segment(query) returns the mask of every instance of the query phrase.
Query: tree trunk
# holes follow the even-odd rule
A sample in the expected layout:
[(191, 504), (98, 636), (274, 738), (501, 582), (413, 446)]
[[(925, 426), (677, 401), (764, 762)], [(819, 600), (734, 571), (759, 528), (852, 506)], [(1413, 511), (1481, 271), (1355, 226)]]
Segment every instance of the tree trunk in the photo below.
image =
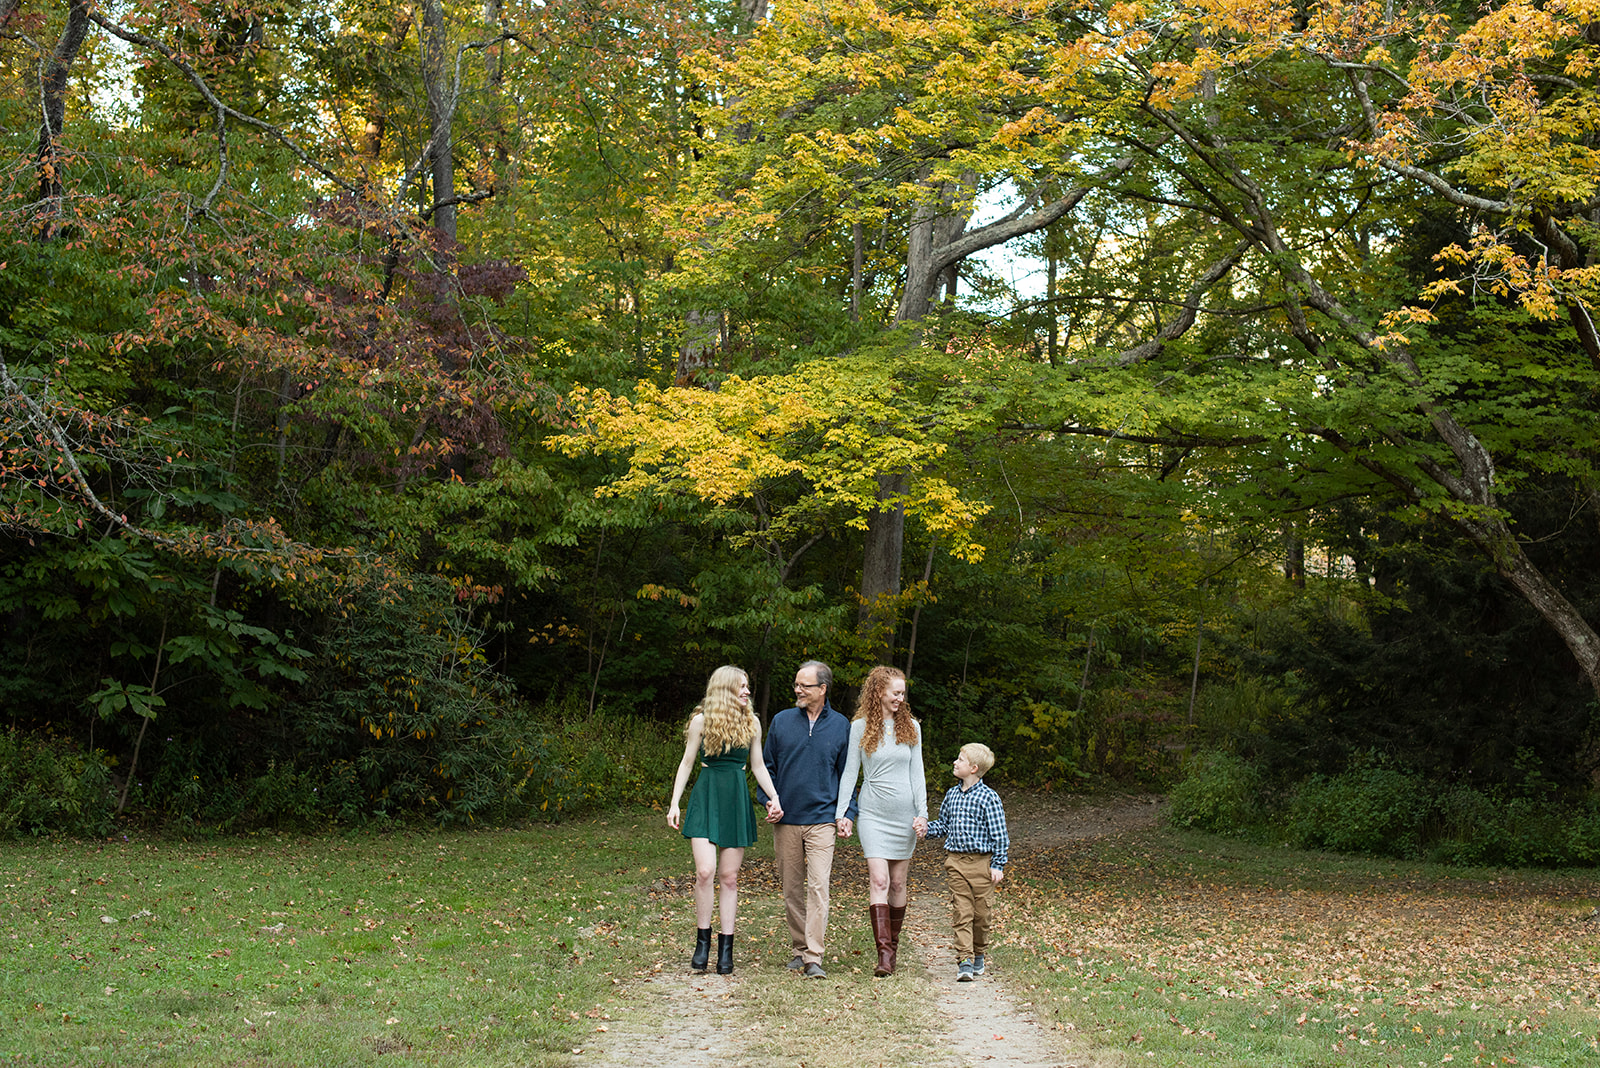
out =
[(853, 250), (850, 287), (850, 313), (852, 322), (860, 322), (860, 305), (864, 268), (864, 236), (862, 224), (857, 222), (852, 225), (852, 242)]
[[(1015, 212), (969, 232), (970, 211), (954, 208), (964, 189), (946, 183), (915, 210), (907, 239), (906, 282), (895, 321), (902, 324), (924, 320), (931, 309), (934, 295), (950, 269), (972, 254), (1046, 228), (1069, 213), (1090, 191), (1086, 183), (1049, 204), (1038, 205), (1037, 190)], [(905, 492), (911, 472), (889, 472), (879, 478), (877, 500), (879, 507), (869, 514), (861, 584), (863, 632), (871, 635), (873, 645), (885, 659), (893, 646), (900, 581), (899, 573), (904, 531), (904, 510), (897, 498)], [(1132, 156), (1116, 161), (1109, 170), (1117, 174), (1133, 166)]]
[(1056, 303), (1058, 261), (1053, 233), (1046, 238), (1047, 276), (1045, 299), (1047, 329), (1046, 350), (1049, 365), (1053, 368), (1058, 366), (1058, 327)]
[(911, 627), (907, 649), (905, 673), (908, 677), (912, 676), (920, 616), (926, 596), (926, 591), (930, 588), (934, 562), (937, 549), (937, 541), (933, 540), (930, 544), (922, 581), (924, 592), (924, 598), (920, 599), (912, 614)]
[(1198, 692), (1198, 685), (1203, 645), (1204, 613), (1203, 608), (1197, 618), (1195, 650), (1193, 660), (1191, 684), (1191, 692), (1188, 705), (1187, 724), (1190, 728), (1194, 726)]
[(904, 471), (878, 476), (877, 499), (881, 507), (870, 515), (866, 537), (861, 588), (861, 630), (870, 638), (874, 656), (879, 660), (887, 662), (892, 651), (898, 615), (905, 518), (903, 504), (899, 501), (907, 486), (908, 476)]
[(1306, 585), (1304, 551), (1304, 542), (1297, 527), (1292, 522), (1285, 522), (1282, 528), (1282, 534), (1285, 552), (1283, 571), (1286, 580), (1299, 589), (1304, 590)]
[[(680, 341), (674, 379), (675, 384), (682, 386), (693, 385), (703, 372), (714, 364), (719, 345), (725, 341), (727, 333), (726, 315), (720, 310), (691, 309), (685, 316), (683, 337)], [(739, 6), (744, 19), (743, 32), (751, 32), (767, 19), (769, 0), (739, 0)], [(747, 139), (751, 132), (746, 128), (736, 128), (730, 133), (741, 140)]]
[[(892, 652), (898, 620), (905, 519), (902, 497), (908, 485), (910, 472), (902, 471), (880, 474), (876, 496), (878, 507), (869, 515), (862, 570), (860, 626), (878, 660), (888, 662)], [(954, 287), (946, 278), (964, 256), (950, 256), (950, 246), (964, 233), (970, 213), (952, 207), (961, 190), (947, 183), (915, 210), (907, 238), (906, 275), (905, 285), (895, 323), (919, 322), (928, 316), (941, 283)]]
[[(49, 58), (41, 64), (39, 77), (41, 122), (38, 138), (37, 165), (39, 180), (37, 203), (39, 208), (38, 239), (44, 242), (53, 239), (60, 231), (61, 200), (64, 188), (60, 150), (60, 139), (65, 119), (66, 96), (71, 68), (86, 39), (92, 5), (90, 0), (70, 0), (66, 24)], [(0, 13), (7, 22), (15, 10), (15, 5), (10, 5)]]
[(1495, 520), (1486, 525), (1488, 537), (1473, 537), (1494, 561), (1500, 574), (1512, 584), (1557, 633), (1568, 647), (1596, 696), (1600, 698), (1600, 636), (1575, 606), (1550, 582), (1527, 556), (1503, 521)]
[(454, 194), (454, 171), (452, 130), (459, 86), (453, 81), (447, 68), (447, 36), (442, 0), (424, 0), (422, 17), (423, 71), (430, 125), (429, 155), (432, 192), (432, 222), (441, 239), (441, 272), (449, 269), (443, 266), (453, 256), (456, 240), (456, 206), (452, 201)]

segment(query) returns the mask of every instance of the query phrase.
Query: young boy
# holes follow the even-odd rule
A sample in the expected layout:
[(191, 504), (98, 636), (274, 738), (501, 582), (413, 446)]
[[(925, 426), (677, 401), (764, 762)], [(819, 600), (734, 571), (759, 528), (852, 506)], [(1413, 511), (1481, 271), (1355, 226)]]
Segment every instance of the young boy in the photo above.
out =
[(982, 776), (995, 765), (994, 753), (980, 742), (963, 745), (951, 768), (961, 784), (951, 787), (941, 803), (938, 818), (926, 826), (926, 837), (946, 837), (945, 865), (950, 892), (958, 963), (957, 982), (969, 982), (984, 973), (994, 887), (1002, 881), (1009, 843), (1003, 804), (996, 792), (982, 782)]

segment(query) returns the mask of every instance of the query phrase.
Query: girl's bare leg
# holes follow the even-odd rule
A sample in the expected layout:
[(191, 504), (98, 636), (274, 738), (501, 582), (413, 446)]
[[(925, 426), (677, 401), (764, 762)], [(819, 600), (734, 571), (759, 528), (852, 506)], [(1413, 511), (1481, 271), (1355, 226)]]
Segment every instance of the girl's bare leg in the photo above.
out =
[[(738, 877), (745, 851), (743, 848), (724, 848), (716, 867), (719, 895), (720, 933), (730, 935), (734, 933), (738, 898)], [(709, 905), (706, 915), (709, 924)]]
[(692, 838), (691, 845), (695, 867), (694, 902), (697, 927), (703, 930), (711, 926), (713, 903), (713, 889), (718, 871), (718, 860), (716, 847), (706, 838)]

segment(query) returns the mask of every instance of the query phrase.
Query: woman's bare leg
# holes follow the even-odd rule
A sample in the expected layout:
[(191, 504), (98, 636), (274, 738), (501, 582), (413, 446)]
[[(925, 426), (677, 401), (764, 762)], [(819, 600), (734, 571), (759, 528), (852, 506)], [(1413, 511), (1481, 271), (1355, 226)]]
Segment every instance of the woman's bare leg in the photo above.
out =
[[(867, 862), (869, 873), (869, 905), (888, 904), (891, 886), (890, 866), (893, 862), (880, 858), (868, 857)], [(904, 895), (903, 885), (905, 873), (902, 869), (902, 900)]]
[[(908, 898), (907, 881), (910, 862), (910, 858), (903, 860), (895, 860), (885, 861), (887, 882), (886, 895), (883, 901), (893, 908), (906, 908)], [(879, 899), (873, 898), (873, 903), (879, 903)]]

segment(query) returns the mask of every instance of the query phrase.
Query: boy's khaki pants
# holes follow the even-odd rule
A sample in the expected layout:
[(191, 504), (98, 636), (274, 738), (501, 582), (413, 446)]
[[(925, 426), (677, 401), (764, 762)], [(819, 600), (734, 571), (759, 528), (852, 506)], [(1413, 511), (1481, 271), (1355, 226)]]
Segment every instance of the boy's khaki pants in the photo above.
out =
[(989, 874), (992, 857), (991, 853), (966, 853), (946, 852), (945, 865), (951, 898), (951, 907), (957, 960), (964, 960), (985, 952), (987, 947), (994, 892), (994, 885)]

